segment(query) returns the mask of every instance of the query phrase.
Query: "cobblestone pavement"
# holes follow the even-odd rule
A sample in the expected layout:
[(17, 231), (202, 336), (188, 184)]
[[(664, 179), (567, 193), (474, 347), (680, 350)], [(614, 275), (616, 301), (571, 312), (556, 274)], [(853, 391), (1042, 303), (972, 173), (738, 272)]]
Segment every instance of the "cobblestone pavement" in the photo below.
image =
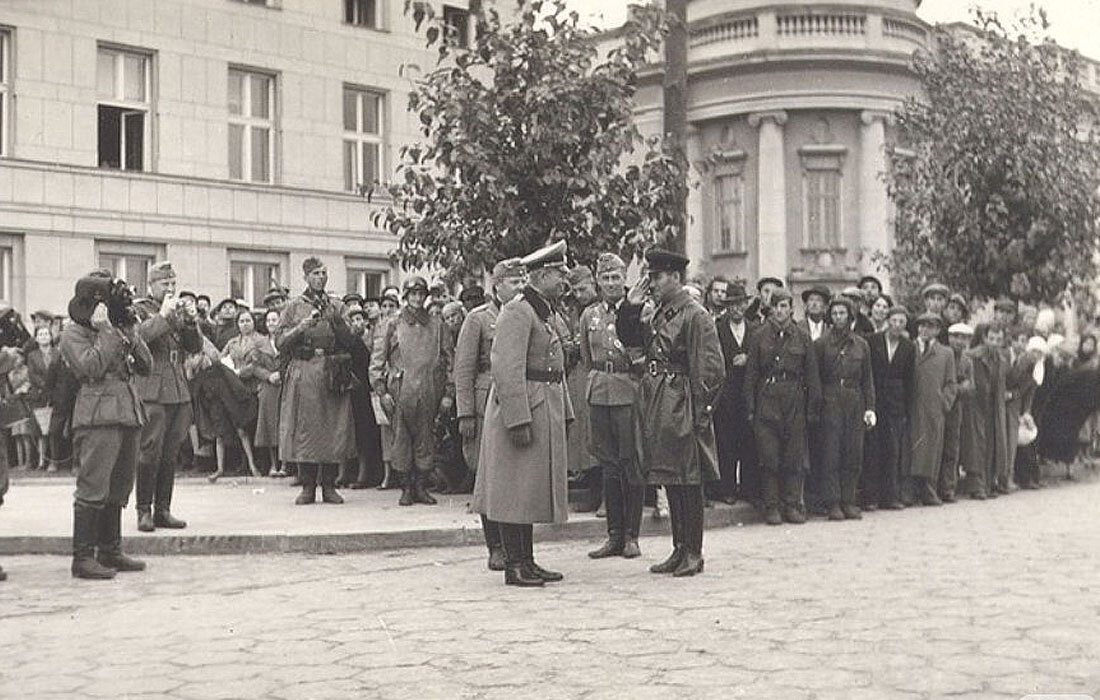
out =
[(870, 514), (863, 521), (776, 528), (749, 526), (706, 533), (707, 573), (685, 581), (649, 575), (645, 568), (668, 552), (666, 538), (645, 538), (642, 560), (589, 561), (584, 542), (535, 546), (542, 564), (565, 571), (566, 582), (538, 590), (505, 588), (499, 575), (486, 572), (481, 549), (460, 548), (321, 557), (286, 555), (152, 558), (149, 571), (106, 582), (73, 582), (65, 557), (12, 557), (2, 560), (12, 579), (0, 586), (0, 696), (15, 698), (151, 697), (191, 698), (651, 698), (863, 698), (1020, 697), (1032, 692), (1100, 694), (1100, 481), (1021, 493), (994, 501)]

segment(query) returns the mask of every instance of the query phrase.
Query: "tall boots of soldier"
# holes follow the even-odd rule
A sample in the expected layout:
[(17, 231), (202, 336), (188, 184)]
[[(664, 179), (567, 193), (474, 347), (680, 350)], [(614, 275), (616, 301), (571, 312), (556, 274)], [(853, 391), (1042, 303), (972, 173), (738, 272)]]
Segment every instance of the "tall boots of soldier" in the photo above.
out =
[(416, 503), (421, 503), (427, 505), (436, 505), (437, 501), (428, 492), (424, 484), (425, 474), (413, 468), (401, 472), (402, 486), (402, 493), (399, 499), (399, 506), (410, 506)]
[(489, 571), (505, 571), (506, 559), (503, 546), (499, 524), (491, 520), (485, 515), (481, 515), (481, 521), (486, 545), (489, 552), (488, 567)]
[(677, 577), (691, 576), (703, 572), (702, 543), (704, 508), (703, 492), (701, 486), (665, 486), (668, 492), (674, 549), (669, 558), (649, 568), (652, 573), (671, 573)]
[(678, 487), (664, 487), (667, 494), (670, 518), (669, 516), (673, 545), (673, 551), (667, 559), (650, 567), (650, 573), (661, 574), (672, 573), (678, 569), (682, 562), (685, 555), (685, 541), (683, 524), (682, 504)]
[(526, 549), (523, 525), (502, 522), (498, 524), (505, 556), (505, 563), (504, 574), (505, 584), (522, 587), (537, 587), (545, 585), (545, 581), (525, 565)]
[(627, 558), (636, 558), (641, 554), (638, 542), (644, 495), (644, 485), (629, 483), (617, 470), (613, 470), (605, 465), (603, 469), (603, 491), (607, 514), (608, 532), (608, 539), (600, 548), (588, 553), (589, 558), (598, 559), (616, 556)]
[(530, 524), (518, 525), (521, 530), (523, 541), (523, 565), (527, 570), (529, 574), (532, 574), (546, 582), (557, 582), (563, 580), (564, 577), (562, 573), (545, 569), (536, 563), (533, 553), (533, 525)]
[(117, 505), (108, 504), (99, 511), (98, 518), (98, 549), (96, 557), (96, 561), (103, 566), (123, 572), (133, 572), (145, 570), (146, 566), (145, 562), (127, 556), (121, 552), (121, 529), (122, 507)]
[(301, 482), (302, 490), (295, 500), (295, 505), (303, 505), (316, 503), (316, 490), (319, 466), (317, 464), (301, 463), (297, 463), (297, 470), (298, 477)]

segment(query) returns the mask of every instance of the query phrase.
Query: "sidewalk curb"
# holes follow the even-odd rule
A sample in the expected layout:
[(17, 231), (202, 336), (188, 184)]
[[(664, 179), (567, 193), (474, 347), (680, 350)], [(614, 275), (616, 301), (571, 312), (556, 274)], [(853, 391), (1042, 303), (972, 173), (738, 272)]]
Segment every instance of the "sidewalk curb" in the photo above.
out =
[[(127, 536), (123, 538), (123, 548), (128, 554), (140, 556), (273, 554), (335, 554), (416, 548), (485, 545), (481, 529), (460, 527), (416, 530), (289, 535), (282, 534), (170, 535)], [(67, 537), (47, 536), (0, 536), (0, 555), (9, 556), (34, 554), (71, 555), (71, 539)], [(561, 525), (536, 525), (536, 540), (540, 542), (582, 540), (598, 540), (606, 535), (606, 520), (573, 520)], [(757, 522), (761, 519), (750, 505), (743, 503), (732, 506), (718, 504), (705, 510), (705, 529), (730, 527)], [(648, 513), (643, 518), (641, 535), (646, 536), (668, 534), (667, 520), (654, 520)]]

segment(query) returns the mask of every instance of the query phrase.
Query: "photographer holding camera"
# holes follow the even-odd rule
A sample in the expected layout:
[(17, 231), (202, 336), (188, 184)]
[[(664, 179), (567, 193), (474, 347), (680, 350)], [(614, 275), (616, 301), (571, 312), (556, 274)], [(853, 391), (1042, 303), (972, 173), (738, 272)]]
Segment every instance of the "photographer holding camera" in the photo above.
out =
[(77, 281), (68, 309), (74, 323), (63, 331), (60, 344), (62, 356), (81, 383), (71, 418), (78, 469), (74, 505), (72, 576), (79, 579), (112, 579), (118, 571), (142, 571), (146, 564), (121, 553), (121, 514), (133, 487), (145, 411), (132, 377), (148, 375), (153, 363), (150, 351), (136, 330), (130, 289), (120, 280), (113, 280), (106, 270), (97, 270)]

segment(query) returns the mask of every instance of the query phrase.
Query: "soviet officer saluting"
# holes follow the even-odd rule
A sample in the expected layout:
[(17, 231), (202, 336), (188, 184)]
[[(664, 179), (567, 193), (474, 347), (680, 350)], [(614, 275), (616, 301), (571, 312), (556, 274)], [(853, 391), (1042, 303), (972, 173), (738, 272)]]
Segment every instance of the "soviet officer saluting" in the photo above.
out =
[(864, 429), (876, 426), (875, 395), (869, 344), (851, 326), (857, 312), (851, 300), (841, 295), (829, 301), (828, 312), (833, 325), (813, 345), (821, 380), (823, 403), (820, 426), (822, 451), (821, 462), (822, 471), (821, 492), (830, 520), (858, 519), (862, 517), (857, 501), (860, 476), (863, 459)]
[(746, 403), (756, 436), (758, 456), (762, 471), (765, 520), (769, 525), (780, 525), (784, 520), (795, 525), (806, 522), (802, 502), (803, 473), (807, 417), (815, 424), (820, 411), (821, 391), (816, 358), (809, 335), (791, 321), (792, 299), (787, 289), (779, 288), (772, 294), (772, 312), (750, 341), (744, 387)]
[(145, 406), (147, 420), (141, 430), (141, 447), (138, 459), (136, 498), (139, 531), (150, 532), (157, 528), (185, 528), (186, 522), (173, 516), (170, 509), (174, 489), (175, 461), (192, 421), (191, 397), (184, 369), (184, 357), (202, 350), (202, 340), (197, 323), (199, 317), (196, 306), (188, 298), (176, 297), (176, 273), (169, 261), (162, 261), (152, 265), (148, 277), (149, 297), (133, 304), (140, 323), (136, 329), (153, 356), (153, 371), (136, 379), (139, 395)]
[(615, 556), (630, 558), (641, 556), (638, 541), (643, 505), (645, 484), (637, 457), (633, 409), (637, 383), (631, 373), (633, 359), (617, 334), (617, 314), (625, 299), (625, 262), (615, 253), (603, 253), (597, 260), (597, 283), (602, 299), (584, 309), (580, 318), (580, 338), (581, 364), (588, 372), (585, 398), (589, 404), (590, 448), (601, 467), (603, 492), (605, 500), (608, 538), (604, 545), (587, 556), (596, 559)]
[[(640, 379), (637, 402), (643, 470), (649, 484), (667, 487), (674, 552), (664, 561), (649, 568), (652, 573), (671, 573), (679, 578), (704, 572), (702, 552), (704, 506), (703, 483), (718, 479), (715, 440), (712, 423), (713, 406), (725, 378), (721, 347), (713, 320), (700, 303), (693, 300), (684, 285), (688, 259), (676, 253), (653, 248), (645, 254), (649, 273), (631, 289), (627, 304), (621, 305), (617, 321), (620, 336), (627, 344), (645, 347), (645, 370)], [(643, 322), (643, 302), (648, 292), (656, 305), (648, 322)]]
[(561, 241), (522, 258), (530, 279), (522, 292), (503, 306), (498, 317), (490, 355), (492, 385), (488, 394), (472, 509), (498, 523), (505, 552), (505, 584), (520, 586), (540, 586), (563, 578), (562, 574), (544, 569), (535, 562), (533, 554), (532, 522), (565, 522), (568, 513), (567, 488), (568, 471), (566, 425), (575, 417), (564, 381), (565, 363), (560, 329), (565, 325), (554, 309), (566, 289), (565, 241)]
[[(458, 427), (463, 443), (463, 454), (469, 468), (477, 474), (479, 470), (480, 444), (482, 437), (487, 398), (492, 383), (491, 366), (491, 350), (498, 317), (503, 306), (522, 289), (526, 279), (526, 269), (518, 257), (497, 262), (492, 271), (492, 292), (489, 300), (470, 311), (459, 331), (454, 353), (454, 380)], [(489, 552), (488, 568), (493, 571), (504, 571), (505, 560), (499, 527), (484, 514), (481, 516), (484, 539)]]

